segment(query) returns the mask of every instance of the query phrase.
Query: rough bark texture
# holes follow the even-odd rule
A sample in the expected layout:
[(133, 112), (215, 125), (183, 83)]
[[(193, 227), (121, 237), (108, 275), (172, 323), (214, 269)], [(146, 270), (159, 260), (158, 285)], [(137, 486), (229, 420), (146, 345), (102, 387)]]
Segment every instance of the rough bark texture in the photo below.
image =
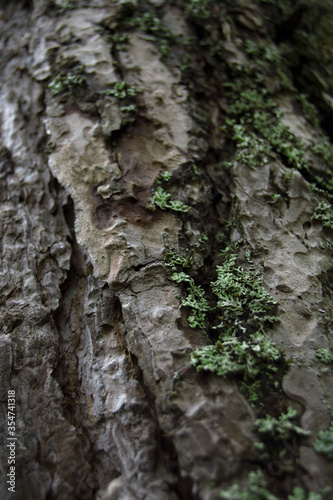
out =
[[(235, 150), (222, 127), (230, 113), (223, 83), (232, 81), (232, 72), (250, 60), (243, 41), (271, 43), (270, 36), (276, 30), (278, 43), (284, 40), (285, 29), (273, 28), (281, 12), (259, 2), (208, 2), (211, 16), (194, 16), (192, 3), (152, 1), (146, 5), (98, 0), (64, 3), (39, 0), (31, 2), (10, 2), (1, 8), (1, 101), (1, 321), (1, 499), (88, 499), (211, 500), (220, 498), (220, 491), (236, 483), (245, 487), (250, 470), (264, 469), (269, 490), (279, 498), (287, 498), (295, 485), (316, 492), (333, 483), (332, 463), (312, 449), (319, 430), (329, 428), (332, 379), (331, 366), (321, 375), (315, 349), (331, 347), (331, 246), (326, 240), (331, 230), (311, 217), (325, 194), (321, 184), (312, 190), (314, 171), (325, 178), (327, 167), (313, 158), (313, 172), (293, 167), (286, 155), (270, 152), (269, 161), (254, 169), (234, 158)], [(208, 342), (202, 331), (188, 327), (186, 308), (180, 308), (179, 295), (186, 293), (171, 278), (172, 272), (164, 263), (164, 254), (171, 250), (192, 258), (192, 276), (206, 289), (213, 280), (220, 247), (239, 241), (244, 251), (252, 248), (252, 258), (266, 288), (279, 303), (277, 310), (280, 320), (266, 333), (291, 362), (281, 376), (284, 393), (271, 397), (266, 393), (264, 410), (250, 404), (235, 378), (197, 371), (190, 364), (190, 352)], [(311, 432), (311, 437), (289, 436), (284, 447), (288, 454), (261, 458), (253, 425), (257, 417), (291, 406), (298, 411), (300, 427)], [(281, 112), (281, 121), (306, 144), (318, 143), (318, 130), (305, 119), (295, 87), (288, 90), (279, 85), (279, 73), (268, 76), (266, 83)], [(169, 40), (172, 52), (164, 57), (149, 31), (123, 25), (125, 17), (134, 19), (138, 12), (150, 12), (178, 37), (198, 36), (207, 43), (188, 47)], [(7, 491), (7, 390), (16, 390), (16, 494)], [(302, 81), (295, 62), (294, 77), (300, 92), (313, 91), (325, 127), (330, 123), (329, 90), (321, 80), (310, 81), (317, 64), (309, 56), (308, 72)], [(191, 209), (187, 212), (159, 209), (150, 202), (160, 173), (170, 171), (172, 180), (162, 186)], [(138, 95), (122, 99), (106, 92), (122, 80), (142, 88)], [(132, 120), (123, 105), (136, 104), (138, 110)], [(299, 23), (289, 13), (289, 36)], [(214, 236), (223, 230), (227, 236), (222, 246)], [(114, 38), (128, 30), (130, 37), (124, 43)], [(187, 52), (191, 57), (188, 67), (180, 68)], [(63, 88), (53, 92), (57, 74)], [(203, 32), (211, 34), (211, 46), (203, 36)], [(67, 74), (78, 77), (66, 84)]]

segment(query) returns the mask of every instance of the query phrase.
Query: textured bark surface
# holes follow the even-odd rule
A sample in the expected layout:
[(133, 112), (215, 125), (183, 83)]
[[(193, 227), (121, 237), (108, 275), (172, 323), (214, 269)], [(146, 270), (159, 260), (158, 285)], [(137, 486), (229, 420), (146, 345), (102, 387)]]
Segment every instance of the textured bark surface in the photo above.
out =
[[(268, 163), (254, 170), (237, 160), (228, 169), (220, 164), (233, 154), (221, 129), (228, 116), (228, 105), (221, 86), (227, 79), (224, 69), (247, 63), (244, 39), (268, 40), (271, 25), (260, 4), (227, 2), (222, 13), (215, 7), (221, 32), (204, 20), (216, 46), (223, 33), (225, 67), (209, 67), (196, 48), (192, 48), (192, 71), (186, 79), (173, 60), (163, 57), (156, 43), (144, 32), (131, 28), (126, 47), (115, 51), (111, 41), (95, 28), (123, 33), (122, 22), (128, 5), (104, 0), (79, 1), (61, 10), (61, 3), (38, 0), (31, 2), (13, 2), (2, 6), (0, 19), (1, 67), (0, 79), (1, 169), (1, 333), (0, 337), (1, 451), (1, 499), (84, 499), (215, 500), (230, 484), (246, 484), (248, 472), (259, 467), (266, 471), (270, 490), (285, 499), (295, 485), (316, 492), (333, 483), (332, 464), (312, 449), (319, 430), (328, 428), (330, 421), (329, 403), (333, 407), (331, 366), (322, 377), (314, 350), (331, 346), (331, 250), (325, 239), (330, 231), (311, 218), (323, 194), (310, 188), (311, 178), (283, 163), (283, 158), (273, 154)], [(253, 427), (258, 411), (251, 406), (235, 381), (196, 371), (190, 364), (190, 352), (208, 342), (202, 332), (188, 327), (186, 310), (179, 307), (180, 288), (172, 281), (170, 269), (163, 264), (165, 251), (191, 252), (194, 276), (204, 285), (213, 280), (219, 245), (215, 235), (226, 228), (226, 219), (233, 217), (234, 224), (228, 236), (230, 242), (242, 241), (244, 248), (253, 250), (253, 260), (267, 290), (279, 301), (278, 314), (281, 319), (268, 334), (292, 362), (283, 377), (284, 403), (298, 410), (300, 425), (312, 435), (289, 443), (296, 450), (285, 459), (260, 462)], [(281, 90), (272, 75), (271, 88), (285, 124), (306, 143), (317, 142), (317, 131), (307, 122), (296, 98), (296, 90)], [(184, 14), (182, 2), (151, 1), (144, 8), (150, 9), (178, 36), (193, 36), (196, 26)], [(16, 494), (7, 491), (7, 390), (16, 390)], [(173, 176), (169, 192), (192, 208), (188, 213), (148, 208), (159, 173), (168, 170)], [(135, 98), (138, 111), (134, 121), (123, 125), (127, 116), (120, 99), (105, 92), (121, 81), (140, 86), (141, 91)], [(56, 96), (49, 84), (60, 73), (73, 72), (82, 65), (86, 81)], [(272, 194), (285, 192), (283, 173), (292, 170), (287, 196), (273, 202)], [(208, 233), (208, 241), (202, 244), (201, 234)]]

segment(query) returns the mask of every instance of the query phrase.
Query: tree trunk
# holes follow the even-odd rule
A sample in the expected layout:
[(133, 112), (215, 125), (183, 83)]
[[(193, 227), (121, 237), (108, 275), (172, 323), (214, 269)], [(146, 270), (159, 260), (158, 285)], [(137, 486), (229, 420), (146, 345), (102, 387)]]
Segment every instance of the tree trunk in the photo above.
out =
[(323, 487), (333, 486), (332, 437), (328, 430), (333, 408), (331, 271), (333, 214), (331, 206), (333, 153), (328, 137), (333, 114), (332, 59), (329, 31), (332, 12), (329, 2), (312, 3), (190, 0), (180, 1), (37, 0), (2, 2), (1, 13), (1, 288), (1, 499), (177, 500), (232, 498), (260, 499), (333, 498)]

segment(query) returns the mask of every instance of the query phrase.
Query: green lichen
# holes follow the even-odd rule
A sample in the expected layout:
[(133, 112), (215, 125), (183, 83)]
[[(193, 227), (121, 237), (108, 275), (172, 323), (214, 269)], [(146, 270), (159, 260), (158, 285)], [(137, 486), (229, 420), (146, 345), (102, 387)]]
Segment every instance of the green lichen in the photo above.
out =
[[(271, 375), (277, 372), (276, 362), (281, 360), (282, 355), (272, 342), (263, 335), (257, 334), (250, 334), (246, 340), (233, 336), (226, 336), (217, 341), (214, 345), (209, 345), (194, 351), (191, 355), (191, 364), (199, 371), (209, 371), (225, 378), (230, 375), (241, 375), (241, 378), (246, 381), (252, 380), (260, 374), (264, 368), (266, 375)], [(247, 386), (243, 386), (244, 391)]]
[(206, 314), (210, 309), (204, 289), (200, 285), (196, 285), (193, 278), (184, 272), (173, 273), (171, 280), (179, 284), (186, 283), (186, 297), (180, 297), (181, 305), (190, 309), (191, 313), (188, 319), (188, 323), (191, 328), (198, 328), (205, 332), (207, 325)]
[(156, 205), (163, 210), (170, 209), (174, 211), (181, 212), (188, 212), (191, 208), (179, 200), (170, 200), (172, 195), (164, 190), (160, 185), (154, 194), (153, 198), (150, 200), (150, 204), (148, 204), (148, 208), (152, 204)]
[(320, 129), (320, 118), (317, 109), (309, 100), (308, 96), (304, 94), (299, 94), (297, 97), (302, 107), (303, 112), (305, 117), (310, 124), (314, 125), (314, 126), (317, 130)]
[(132, 102), (138, 94), (142, 92), (141, 88), (135, 85), (132, 85), (125, 81), (115, 83), (113, 88), (105, 91), (105, 95), (111, 95), (120, 100), (121, 101), (125, 101), (125, 105), (120, 108), (124, 116), (121, 123), (123, 127), (124, 126), (134, 121), (138, 111), (138, 106)]
[(250, 471), (248, 478), (248, 487), (243, 487), (239, 485), (233, 485), (226, 490), (220, 492), (220, 497), (224, 500), (277, 500), (276, 497), (267, 490), (267, 483), (264, 474), (260, 469), (256, 471)]
[(153, 197), (152, 202), (157, 206), (163, 210), (169, 208), (169, 201), (172, 195), (164, 190), (162, 187), (158, 187)]
[(170, 172), (166, 171), (164, 172), (159, 174), (159, 179), (158, 177), (157, 183), (168, 182), (171, 180), (172, 176), (172, 174)]
[(328, 138), (324, 136), (319, 141), (314, 144), (313, 144), (311, 148), (312, 152), (319, 156), (327, 166), (332, 167), (333, 167), (333, 147)]
[(147, 11), (146, 12), (137, 14), (132, 16), (124, 21), (124, 25), (130, 28), (135, 28), (143, 32), (149, 33), (162, 33), (165, 29), (163, 25), (161, 20), (156, 16), (154, 16), (151, 12)]
[(128, 33), (121, 32), (117, 32), (113, 33), (110, 29), (106, 28), (103, 26), (97, 26), (95, 29), (96, 32), (100, 34), (107, 43), (111, 43), (112, 45), (112, 49), (119, 51), (123, 51), (126, 50), (126, 45), (129, 40), (129, 36)]
[(165, 27), (160, 19), (151, 12), (146, 11), (144, 12), (139, 12), (123, 20), (124, 27), (128, 29), (136, 29), (150, 35), (148, 39), (149, 41), (157, 43), (163, 56), (168, 56), (170, 49), (170, 44), (178, 42), (178, 37), (172, 33), (169, 29)]
[[(220, 497), (224, 500), (278, 500), (280, 499), (267, 489), (267, 481), (264, 474), (260, 469), (256, 471), (250, 471), (248, 478), (248, 485), (245, 487), (238, 485), (233, 485), (227, 489), (220, 492)], [(324, 488), (326, 489), (322, 493), (310, 492), (306, 492), (302, 487), (294, 487), (292, 493), (288, 495), (287, 500), (322, 500), (330, 493), (330, 489)]]
[[(239, 68), (233, 82), (224, 84), (229, 104), (229, 113), (232, 119), (227, 121), (222, 130), (234, 143), (236, 147), (236, 154), (233, 160), (244, 163), (253, 169), (259, 167), (269, 162), (271, 154), (276, 154), (284, 158), (290, 166), (300, 169), (306, 166), (302, 143), (295, 135), (290, 132), (280, 119), (280, 112), (276, 104), (270, 96), (269, 92), (264, 86), (265, 78), (257, 61), (244, 68)], [(277, 56), (272, 50), (265, 58), (274, 61)]]
[(75, 6), (72, 2), (68, 1), (66, 1), (59, 5), (57, 10), (59, 14), (62, 14), (68, 10), (72, 10), (76, 7)]
[(181, 61), (181, 62), (176, 64), (176, 65), (181, 71), (185, 71), (191, 67), (191, 61), (192, 59), (190, 55), (188, 54), (186, 54)]
[(288, 500), (322, 500), (330, 493), (330, 489), (325, 488), (327, 489), (320, 494), (321, 493), (311, 492), (305, 492), (303, 488), (297, 487), (295, 487), (291, 495), (288, 495)]
[(135, 97), (142, 91), (138, 86), (132, 85), (125, 81), (121, 81), (123, 82), (117, 82), (112, 89), (109, 89), (104, 92), (108, 95), (112, 95), (119, 99), (124, 99), (128, 97)]
[[(328, 199), (333, 199), (333, 147), (328, 138), (322, 132), (320, 125), (320, 117), (315, 107), (311, 104), (307, 95), (301, 94), (297, 96), (307, 120), (318, 131), (318, 139), (314, 145), (306, 145), (284, 125), (281, 119), (281, 111), (273, 99), (271, 93), (266, 86), (268, 74), (272, 73), (276, 75), (281, 87), (296, 92), (286, 71), (284, 61), (289, 57), (282, 57), (280, 50), (275, 44), (263, 42), (256, 43), (247, 39), (244, 47), (250, 61), (245, 65), (234, 68), (230, 78), (232, 82), (227, 82), (223, 85), (228, 103), (230, 117), (221, 129), (234, 145), (236, 150), (232, 161), (225, 162), (224, 166), (231, 167), (234, 162), (242, 163), (253, 169), (260, 168), (269, 162), (275, 156), (279, 157), (282, 162), (289, 167), (298, 169), (312, 184), (314, 190), (325, 193)], [(326, 214), (316, 212), (314, 216), (322, 219), (327, 227), (332, 225), (328, 204), (325, 208)], [(314, 167), (320, 164), (320, 175)]]
[(188, 0), (185, 4), (185, 14), (189, 17), (193, 19), (200, 20), (206, 20), (210, 18), (212, 14), (210, 7), (213, 2), (210, 0)]
[(192, 258), (188, 256), (184, 257), (179, 254), (173, 250), (170, 250), (164, 254), (164, 264), (168, 267), (169, 267), (174, 271), (176, 271), (179, 267), (183, 269), (191, 267), (192, 263)]
[(326, 227), (333, 229), (333, 209), (331, 205), (327, 202), (324, 201), (319, 203), (319, 204), (314, 211), (312, 218), (314, 220), (319, 220), (322, 224), (325, 228)]
[(190, 207), (186, 205), (182, 202), (179, 200), (171, 200), (169, 204), (169, 208), (172, 210), (182, 212), (188, 212), (190, 209)]
[(319, 360), (323, 363), (328, 365), (333, 364), (333, 357), (329, 350), (325, 348), (321, 348), (316, 350), (316, 355)]
[(63, 15), (66, 11), (75, 9), (76, 6), (75, 6), (74, 2), (66, 1), (60, 2), (53, 0), (48, 0), (46, 4), (48, 8), (49, 9), (59, 15)]
[(292, 434), (296, 434), (302, 436), (308, 436), (312, 433), (303, 429), (292, 422), (298, 415), (296, 410), (288, 406), (287, 412), (282, 414), (277, 418), (271, 416), (267, 414), (265, 418), (261, 418), (256, 420), (254, 426), (256, 432), (270, 438), (282, 440), (290, 438)]
[[(265, 333), (265, 327), (279, 319), (271, 313), (277, 303), (262, 286), (260, 276), (255, 270), (248, 252), (247, 259), (249, 263), (247, 267), (236, 264), (238, 257), (233, 248), (228, 248), (221, 253), (224, 261), (216, 267), (217, 279), (211, 283), (210, 305), (205, 300), (205, 321), (200, 322), (200, 327), (207, 327), (207, 312), (214, 323), (211, 329), (218, 332), (218, 339), (214, 345), (208, 345), (191, 353), (191, 364), (199, 371), (209, 371), (223, 377), (235, 376), (240, 382), (240, 389), (246, 393), (251, 403), (255, 404), (258, 400), (258, 390), (261, 383), (258, 379), (259, 375), (264, 372), (268, 382), (274, 390), (279, 364), (283, 363), (283, 355)], [(195, 285), (193, 279), (183, 273), (179, 282), (191, 279), (192, 290)], [(193, 302), (183, 300), (182, 305), (192, 308)], [(204, 297), (202, 288), (200, 288), (200, 299)]]
[(318, 436), (316, 440), (313, 445), (316, 452), (325, 455), (328, 459), (333, 460), (333, 424), (331, 421), (331, 427), (327, 430), (323, 430), (319, 431)]
[(82, 74), (84, 70), (83, 66), (79, 66), (72, 72), (61, 72), (50, 82), (48, 86), (51, 90), (52, 95), (57, 95), (62, 93), (69, 92), (71, 95), (75, 89), (80, 86), (85, 85), (86, 79)]
[(125, 106), (124, 106), (120, 108), (122, 112), (127, 113), (137, 113), (138, 110), (136, 105), (132, 104), (131, 105)]
[(217, 302), (216, 309), (220, 322), (216, 328), (221, 329), (223, 335), (234, 335), (245, 330), (250, 323), (252, 330), (259, 333), (263, 333), (264, 325), (267, 321), (271, 323), (277, 320), (277, 318), (268, 314), (277, 303), (263, 287), (259, 273), (255, 271), (253, 264), (248, 267), (237, 265), (237, 254), (232, 252), (232, 248), (228, 248), (220, 254), (224, 257), (224, 262), (216, 268), (217, 274), (217, 280), (211, 285), (213, 291), (217, 298)]

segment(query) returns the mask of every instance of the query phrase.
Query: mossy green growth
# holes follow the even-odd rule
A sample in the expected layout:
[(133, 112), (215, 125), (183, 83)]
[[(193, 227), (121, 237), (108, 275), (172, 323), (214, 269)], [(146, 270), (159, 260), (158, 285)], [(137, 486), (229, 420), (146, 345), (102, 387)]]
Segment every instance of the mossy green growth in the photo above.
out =
[(96, 26), (95, 31), (100, 34), (107, 43), (111, 43), (112, 45), (112, 49), (115, 50), (122, 51), (126, 51), (127, 43), (129, 40), (129, 35), (130, 34), (117, 31), (114, 34), (110, 29), (103, 27), (105, 26)]
[(187, 290), (186, 291), (187, 295), (184, 297), (180, 297), (181, 306), (190, 308), (191, 314), (188, 318), (188, 323), (191, 328), (198, 328), (205, 332), (206, 326), (207, 328), (206, 314), (210, 309), (208, 301), (206, 297), (205, 290), (200, 286), (195, 284), (194, 279), (184, 272), (179, 272), (172, 275), (172, 280), (179, 284), (186, 283)]
[(323, 363), (328, 365), (333, 364), (333, 357), (329, 350), (325, 348), (321, 348), (316, 350), (316, 355), (319, 360)]
[(137, 113), (138, 109), (136, 105), (134, 104), (130, 104), (132, 105), (124, 106), (120, 108), (122, 112), (127, 113)]
[(156, 16), (154, 16), (150, 11), (144, 11), (146, 12), (136, 14), (125, 20), (123, 24), (127, 27), (131, 28), (135, 28), (139, 30), (144, 32), (157, 33), (161, 33), (165, 31), (165, 29), (169, 35), (169, 30), (167, 30), (164, 27), (161, 20)]
[(302, 108), (305, 117), (309, 123), (314, 125), (314, 126), (317, 130), (320, 129), (320, 118), (318, 112), (316, 108), (309, 100), (307, 95), (303, 94), (300, 94), (297, 96)]
[(314, 211), (313, 216), (312, 214), (312, 219), (320, 221), (324, 227), (328, 227), (332, 229), (333, 229), (333, 209), (330, 203), (324, 201), (319, 203), (319, 204)]
[(295, 487), (291, 495), (288, 495), (288, 500), (322, 500), (327, 497), (327, 495), (331, 492), (330, 488), (325, 488), (325, 490), (321, 493), (312, 492), (308, 492), (304, 491), (304, 489), (299, 487)]
[[(320, 126), (320, 116), (305, 94), (301, 94), (297, 96), (306, 118), (319, 134), (317, 142), (311, 146), (307, 145), (284, 125), (281, 119), (281, 112), (279, 107), (273, 99), (271, 91), (266, 87), (270, 74), (275, 74), (281, 88), (291, 91), (296, 94), (296, 90), (291, 81), (285, 64), (286, 56), (281, 55), (281, 49), (272, 43), (255, 42), (248, 40), (243, 43), (249, 59), (247, 64), (234, 68), (230, 77), (231, 82), (224, 83), (224, 93), (228, 102), (230, 119), (226, 121), (226, 125), (221, 128), (237, 148), (232, 162), (226, 162), (226, 166), (230, 167), (235, 161), (248, 165), (252, 170), (268, 163), (276, 154), (287, 166), (299, 169), (314, 186), (325, 191), (328, 198), (333, 198), (333, 147), (328, 138), (322, 132)], [(316, 170), (315, 165), (320, 163), (320, 175)]]
[(274, 343), (265, 335), (265, 326), (278, 320), (278, 318), (270, 313), (277, 303), (262, 286), (260, 276), (255, 270), (248, 254), (248, 267), (237, 265), (238, 257), (233, 248), (228, 248), (221, 253), (224, 259), (223, 263), (216, 268), (217, 278), (211, 285), (211, 289), (216, 302), (209, 308), (210, 316), (214, 316), (217, 324), (211, 328), (219, 331), (219, 337), (215, 344), (196, 349), (191, 355), (191, 364), (199, 371), (209, 371), (223, 377), (234, 376), (241, 380), (241, 388), (248, 396), (251, 403), (258, 402), (257, 390), (260, 384), (257, 379), (260, 374), (264, 372), (267, 379), (273, 381), (278, 371), (278, 366), (283, 360), (283, 354), (276, 348)]
[(223, 263), (216, 268), (217, 274), (217, 280), (211, 284), (212, 289), (217, 298), (217, 304), (215, 309), (219, 315), (220, 322), (217, 328), (222, 330), (222, 335), (235, 335), (246, 330), (250, 324), (253, 332), (259, 333), (263, 333), (265, 322), (271, 323), (279, 319), (268, 314), (277, 303), (265, 289), (261, 283), (261, 278), (259, 274), (255, 269), (252, 263), (247, 267), (237, 265), (237, 254), (232, 252), (232, 248), (228, 248), (220, 253), (224, 259)]
[(163, 56), (167, 56), (170, 50), (170, 43), (178, 43), (178, 37), (172, 33), (169, 29), (164, 26), (162, 21), (156, 16), (148, 11), (143, 12), (135, 14), (128, 18), (123, 21), (123, 24), (126, 28), (137, 29), (150, 35), (149, 40), (153, 42), (157, 42), (160, 50)]
[[(213, 345), (209, 345), (194, 351), (191, 355), (191, 364), (199, 371), (210, 371), (220, 376), (225, 377), (232, 375), (240, 375), (243, 380), (248, 381), (255, 379), (261, 372), (264, 368), (266, 376), (271, 376), (277, 372), (276, 362), (281, 360), (282, 355), (272, 342), (263, 335), (257, 334), (251, 334), (246, 340), (233, 336), (227, 336), (219, 340)], [(252, 393), (252, 403), (257, 400)], [(245, 385), (242, 388), (244, 392), (248, 392)]]
[(126, 50), (126, 45), (129, 40), (129, 36), (128, 33), (124, 32), (117, 32), (113, 33), (108, 29), (103, 26), (98, 26), (95, 28), (95, 32), (99, 33), (107, 43), (112, 43), (112, 48), (116, 50), (121, 51)]
[(326, 136), (323, 136), (319, 141), (312, 145), (311, 150), (312, 152), (321, 157), (323, 161), (328, 167), (333, 168), (333, 147), (329, 140)]
[(51, 9), (56, 12), (56, 14), (60, 15), (64, 14), (67, 10), (72, 10), (76, 8), (76, 6), (73, 2), (69, 1), (66, 0), (61, 3), (58, 2), (54, 0), (48, 0), (47, 5), (48, 8)]
[(185, 14), (189, 17), (193, 19), (202, 20), (206, 20), (210, 18), (212, 14), (210, 7), (213, 2), (210, 0), (187, 0), (185, 4)]
[[(267, 142), (256, 134), (248, 130), (247, 127), (239, 123), (235, 120), (228, 120), (225, 125), (221, 128), (235, 143), (237, 150), (233, 160), (246, 165), (250, 168), (254, 170), (259, 167), (263, 166), (269, 162), (269, 156), (271, 152), (271, 148)], [(228, 167), (232, 166), (232, 162), (228, 162), (223, 165)]]
[[(235, 484), (227, 489), (220, 492), (221, 499), (226, 500), (281, 500), (267, 489), (267, 481), (264, 474), (260, 469), (256, 471), (250, 471), (248, 478), (248, 484), (246, 488)], [(313, 492), (306, 492), (303, 488), (295, 487), (292, 493), (288, 495), (287, 500), (323, 500), (329, 492), (327, 488), (322, 494)]]
[(293, 433), (302, 436), (308, 436), (312, 433), (303, 429), (292, 422), (298, 415), (296, 410), (288, 406), (287, 412), (282, 414), (277, 418), (271, 416), (267, 414), (265, 418), (261, 418), (256, 420), (254, 426), (256, 432), (270, 438), (281, 440), (289, 439)]
[(170, 209), (174, 211), (183, 212), (188, 212), (191, 208), (179, 200), (170, 200), (172, 195), (164, 190), (160, 185), (154, 194), (154, 195), (150, 202), (154, 204), (163, 210)]
[(72, 72), (61, 72), (50, 82), (48, 86), (51, 90), (52, 95), (57, 95), (61, 93), (67, 92), (72, 93), (76, 87), (84, 85), (86, 81), (86, 79), (82, 74), (84, 70), (83, 66), (79, 66)]
[(325, 455), (328, 459), (333, 460), (333, 422), (331, 422), (331, 427), (327, 430), (323, 430), (319, 431), (318, 436), (316, 440), (313, 445), (316, 452)]
[(162, 187), (158, 187), (152, 199), (152, 202), (157, 206), (163, 210), (169, 208), (169, 201), (172, 195), (164, 190)]
[(248, 478), (248, 486), (244, 487), (235, 484), (230, 487), (226, 490), (220, 492), (221, 499), (226, 500), (278, 500), (275, 496), (267, 490), (267, 482), (263, 473), (260, 469), (256, 471), (250, 471)]
[(66, 1), (59, 5), (57, 11), (60, 14), (62, 14), (68, 10), (72, 10), (75, 9), (75, 5), (71, 2), (70, 1)]
[(167, 171), (160, 173), (158, 177), (157, 183), (159, 184), (163, 182), (169, 182), (171, 180), (172, 176), (171, 172)]
[(191, 267), (192, 263), (192, 258), (188, 256), (184, 257), (179, 254), (173, 250), (170, 250), (164, 254), (164, 264), (168, 267), (169, 267), (174, 271), (175, 271), (179, 268), (185, 269)]
[[(274, 153), (284, 157), (290, 166), (300, 169), (306, 166), (302, 143), (295, 135), (290, 132), (280, 119), (280, 112), (276, 104), (270, 96), (269, 92), (265, 87), (265, 76), (259, 62), (252, 63), (247, 67), (239, 67), (232, 83), (225, 83), (224, 86), (229, 105), (229, 113), (232, 118), (221, 128), (234, 143), (237, 149), (234, 160), (247, 164), (251, 169), (262, 166), (270, 161), (270, 156)], [(272, 60), (276, 59), (273, 53), (267, 56)]]
[(135, 97), (139, 93), (142, 91), (139, 86), (132, 85), (125, 81), (121, 81), (123, 82), (117, 82), (112, 89), (109, 89), (104, 92), (108, 95), (112, 95), (119, 99), (124, 99), (128, 97)]

